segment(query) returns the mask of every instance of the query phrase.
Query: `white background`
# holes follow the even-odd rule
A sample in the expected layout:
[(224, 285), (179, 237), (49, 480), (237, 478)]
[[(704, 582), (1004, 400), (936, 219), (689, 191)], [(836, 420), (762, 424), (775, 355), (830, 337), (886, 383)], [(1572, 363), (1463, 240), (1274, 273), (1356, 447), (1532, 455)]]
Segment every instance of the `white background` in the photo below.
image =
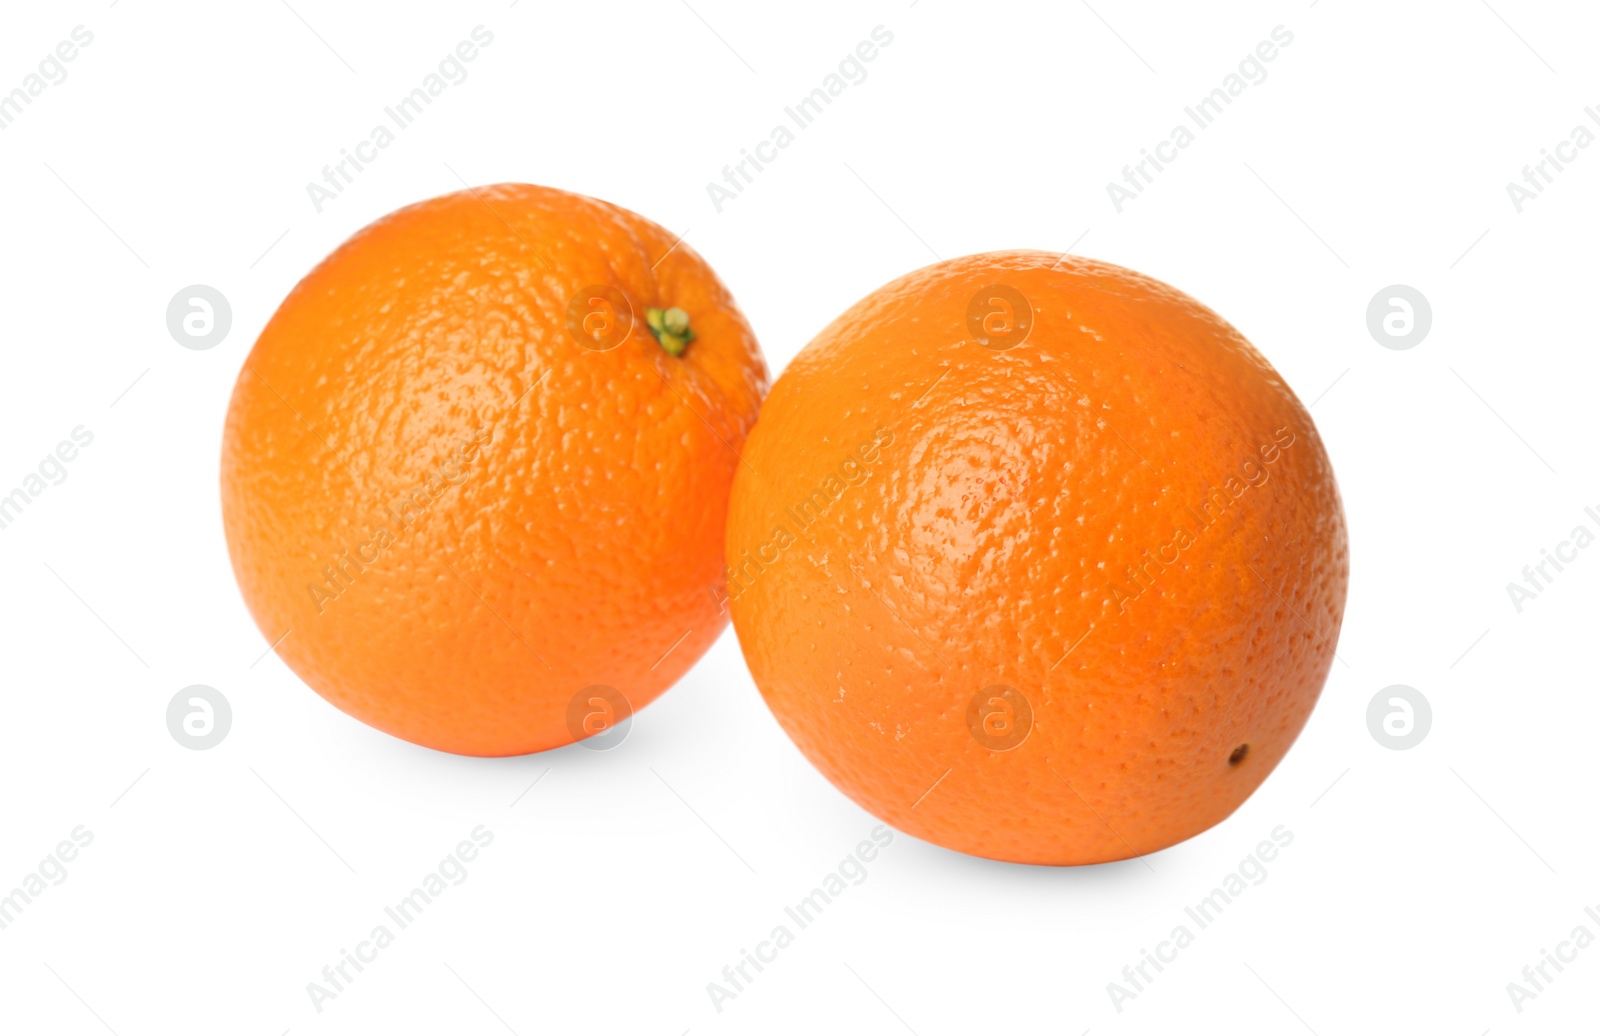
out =
[[(0, 491), (12, 490), (78, 424), (95, 440), (0, 538), (4, 724), (0, 728), (0, 893), (21, 881), (79, 824), (94, 840), (0, 936), (0, 1030), (21, 1033), (897, 1033), (1569, 1033), (1600, 1008), (1600, 946), (1587, 949), (1518, 1013), (1505, 987), (1599, 906), (1593, 630), (1600, 550), (1586, 551), (1518, 614), (1505, 587), (1600, 505), (1594, 425), (1597, 147), (1586, 151), (1518, 214), (1505, 188), (1600, 105), (1593, 8), (1538, 0), (1433, 2), (1034, 3), (588, 3), (122, 3), (9, 4), (0, 16), (0, 93), (15, 87), (78, 24), (94, 41), (0, 136)], [(939, 258), (1017, 246), (1069, 250), (1133, 267), (1193, 293), (1240, 327), (1312, 407), (1345, 493), (1354, 563), (1339, 662), (1296, 749), (1233, 818), (1148, 860), (1059, 871), (977, 861), (902, 836), (720, 1014), (706, 986), (771, 930), (876, 824), (808, 767), (758, 699), (730, 630), (681, 684), (639, 716), (621, 748), (501, 760), (458, 759), (400, 743), (336, 712), (269, 654), (232, 581), (218, 515), (217, 449), (232, 382), (256, 333), (295, 280), (360, 225), (463, 183), (536, 182), (608, 198), (689, 236), (747, 310), (775, 373), (842, 308), (889, 279)], [(481, 23), (495, 38), (455, 85), (319, 215), (304, 189)], [(495, 834), (470, 871), (318, 1014), (306, 987), (480, 823)], [(879, 24), (894, 35), (867, 72), (719, 215), (705, 191)], [(1267, 873), (1119, 1013), (1106, 990), (1279, 824), (1295, 836)], [(1105, 188), (1281, 24), (1294, 43), (1119, 215)], [(232, 333), (209, 352), (181, 349), (165, 328), (167, 300), (192, 283), (215, 285), (233, 303)], [(165, 727), (168, 699), (196, 682), (217, 687), (233, 705), (232, 732), (208, 752), (182, 748)], [(1411, 351), (1383, 349), (1365, 328), (1368, 300), (1398, 282), (1431, 300), (1432, 332)], [(1398, 682), (1432, 702), (1434, 728), (1418, 748), (1392, 752), (1367, 732), (1367, 702)]]

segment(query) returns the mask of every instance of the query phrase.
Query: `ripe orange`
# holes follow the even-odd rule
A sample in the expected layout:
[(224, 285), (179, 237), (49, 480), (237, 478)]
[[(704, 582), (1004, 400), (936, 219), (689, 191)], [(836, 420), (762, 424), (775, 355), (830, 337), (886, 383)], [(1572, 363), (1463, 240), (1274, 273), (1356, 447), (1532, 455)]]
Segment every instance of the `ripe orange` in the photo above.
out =
[(364, 722), (420, 745), (471, 755), (508, 755), (553, 748), (618, 721), (668, 688), (712, 643), (726, 622), (721, 599), (725, 507), (732, 476), (768, 381), (756, 339), (725, 287), (697, 254), (651, 221), (606, 202), (542, 187), (507, 184), (443, 196), (397, 211), (357, 233), (298, 284), (263, 330), (236, 383), (226, 425), (221, 474), (224, 524), (235, 573), (251, 615), (288, 665), (325, 699)]
[(1330, 668), (1347, 590), (1347, 535), (1333, 471), (1308, 413), (1265, 359), (1221, 317), (1170, 286), (1109, 264), (1018, 250), (940, 262), (882, 287), (846, 311), (806, 347), (775, 385), (746, 448), (730, 501), (727, 581), (735, 627), (756, 683), (784, 729), (825, 776), (867, 810), (910, 834), (968, 854), (1027, 863), (1085, 865), (1169, 847), (1225, 819), (1275, 767), (1307, 720)]

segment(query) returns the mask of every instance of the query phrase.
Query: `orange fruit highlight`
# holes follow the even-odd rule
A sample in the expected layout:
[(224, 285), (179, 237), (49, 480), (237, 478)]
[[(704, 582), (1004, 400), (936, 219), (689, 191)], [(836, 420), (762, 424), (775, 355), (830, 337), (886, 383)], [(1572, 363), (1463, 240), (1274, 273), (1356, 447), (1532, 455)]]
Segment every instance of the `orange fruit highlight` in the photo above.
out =
[(1229, 816), (1277, 765), (1307, 720), (1327, 676), (1342, 618), (1348, 574), (1346, 529), (1334, 474), (1309, 414), (1265, 359), (1225, 320), (1178, 290), (1127, 269), (1039, 251), (971, 255), (918, 270), (875, 291), (822, 330), (776, 382), (746, 447), (729, 506), (727, 581), (734, 624), (756, 684), (788, 735), (829, 780), (867, 810), (909, 834), (968, 854), (1031, 864), (1089, 864), (1149, 853), (1195, 835)]
[(470, 755), (511, 755), (552, 748), (608, 728), (658, 696), (691, 666), (720, 633), (725, 506), (738, 456), (768, 382), (755, 336), (723, 284), (702, 259), (663, 227), (609, 203), (553, 189), (506, 184), (442, 196), (398, 211), (359, 231), (297, 285), (264, 329), (236, 383), (227, 419), (221, 467), (223, 518), (235, 575), (255, 622), (291, 669), (329, 702), (368, 724), (417, 744)]

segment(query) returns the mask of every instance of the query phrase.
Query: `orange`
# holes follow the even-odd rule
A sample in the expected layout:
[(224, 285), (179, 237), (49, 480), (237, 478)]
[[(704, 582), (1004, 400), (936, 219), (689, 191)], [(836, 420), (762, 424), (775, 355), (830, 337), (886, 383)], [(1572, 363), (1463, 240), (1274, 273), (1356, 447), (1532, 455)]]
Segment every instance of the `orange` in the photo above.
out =
[(1029, 250), (970, 256), (920, 269), (873, 292), (820, 332), (775, 384), (746, 448), (730, 501), (727, 581), (734, 624), (754, 679), (784, 730), (830, 781), (867, 810), (909, 834), (972, 855), (1036, 864), (1088, 864), (1152, 853), (1226, 819), (1278, 764), (1307, 720), (1330, 668), (1347, 590), (1347, 537), (1333, 470), (1308, 413), (1262, 355), (1218, 315), (1168, 285), (1112, 265)]
[(235, 576), (258, 627), (293, 671), (333, 705), (379, 729), (423, 746), (472, 755), (510, 755), (552, 748), (623, 721), (677, 680), (717, 637), (727, 619), (721, 605), (725, 507), (734, 469), (768, 381), (755, 336), (725, 287), (703, 260), (662, 226), (609, 203), (549, 188), (506, 183), (439, 197), (395, 212), (358, 232), (294, 287), (262, 332), (237, 380), (227, 418), (221, 468), (223, 518)]

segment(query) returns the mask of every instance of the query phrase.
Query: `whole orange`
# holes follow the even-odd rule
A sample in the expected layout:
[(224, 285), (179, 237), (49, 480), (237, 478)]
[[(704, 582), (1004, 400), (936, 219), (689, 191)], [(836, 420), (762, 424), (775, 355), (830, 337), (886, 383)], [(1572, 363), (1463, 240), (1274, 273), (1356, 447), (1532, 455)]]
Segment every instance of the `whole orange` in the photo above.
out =
[(714, 641), (727, 620), (721, 605), (725, 507), (734, 469), (768, 381), (755, 336), (725, 287), (702, 259), (663, 227), (613, 204), (554, 189), (508, 183), (439, 197), (395, 212), (357, 233), (297, 284), (267, 324), (237, 379), (226, 423), (221, 470), (223, 516), (234, 572), (255, 622), (289, 667), (329, 702), (368, 724), (417, 744), (472, 755), (510, 755), (551, 748), (617, 724), (672, 685)]
[(1327, 675), (1343, 615), (1348, 570), (1346, 528), (1332, 468), (1308, 413), (1265, 359), (1221, 317), (1172, 287), (1115, 265), (1018, 250), (940, 262), (879, 288), (821, 331), (777, 381), (746, 447), (730, 501), (727, 581), (735, 627), (756, 683), (784, 729), (828, 779), (870, 812), (908, 833), (963, 853), (1031, 864), (1088, 864), (1149, 853), (1199, 833), (1227, 817), (1275, 767), (1307, 720)]

